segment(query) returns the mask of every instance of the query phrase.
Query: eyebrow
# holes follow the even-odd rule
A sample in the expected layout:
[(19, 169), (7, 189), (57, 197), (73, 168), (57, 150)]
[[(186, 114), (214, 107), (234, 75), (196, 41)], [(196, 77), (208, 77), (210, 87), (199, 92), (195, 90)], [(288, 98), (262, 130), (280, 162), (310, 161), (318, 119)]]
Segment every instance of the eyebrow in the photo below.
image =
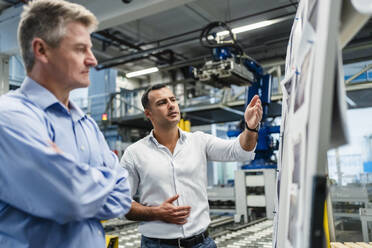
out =
[(92, 46), (93, 45), (89, 44), (79, 42), (72, 45), (75, 47), (78, 47), (91, 48)]
[(155, 103), (156, 104), (167, 99), (176, 99), (176, 96), (170, 96), (172, 97), (167, 97), (156, 100)]
[(168, 98), (162, 98), (160, 99), (155, 101), (155, 104), (159, 103), (167, 99)]

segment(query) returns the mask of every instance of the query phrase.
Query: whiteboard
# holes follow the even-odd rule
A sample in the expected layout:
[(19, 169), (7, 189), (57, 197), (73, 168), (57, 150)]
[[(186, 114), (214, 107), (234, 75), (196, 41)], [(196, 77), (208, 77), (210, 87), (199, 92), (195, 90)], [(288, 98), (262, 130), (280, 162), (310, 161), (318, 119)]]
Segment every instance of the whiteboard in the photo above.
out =
[(347, 1), (331, 0), (324, 1), (316, 0), (302, 0), (298, 7), (288, 44), (285, 71), (285, 76), (281, 83), (283, 95), (282, 108), (282, 119), (278, 168), (279, 172), (278, 178), (279, 192), (278, 213), (274, 230), (274, 244), (280, 248), (287, 248), (310, 247), (310, 238), (312, 220), (324, 217), (321, 215), (312, 217), (313, 195), (313, 178), (317, 175), (327, 175), (327, 151), (332, 147), (338, 146), (346, 143), (348, 139), (346, 124), (346, 106), (342, 67), (341, 47), (339, 36), (339, 32), (341, 25), (341, 6)]

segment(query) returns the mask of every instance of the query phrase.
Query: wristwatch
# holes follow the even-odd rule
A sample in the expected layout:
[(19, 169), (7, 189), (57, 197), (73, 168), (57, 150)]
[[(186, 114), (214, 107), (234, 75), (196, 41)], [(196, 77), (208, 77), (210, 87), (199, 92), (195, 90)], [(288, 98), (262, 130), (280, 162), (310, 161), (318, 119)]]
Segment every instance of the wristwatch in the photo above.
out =
[(255, 129), (249, 128), (246, 121), (245, 120), (245, 125), (246, 129), (252, 132), (254, 132), (258, 133), (260, 129), (260, 121), (258, 124), (256, 128)]

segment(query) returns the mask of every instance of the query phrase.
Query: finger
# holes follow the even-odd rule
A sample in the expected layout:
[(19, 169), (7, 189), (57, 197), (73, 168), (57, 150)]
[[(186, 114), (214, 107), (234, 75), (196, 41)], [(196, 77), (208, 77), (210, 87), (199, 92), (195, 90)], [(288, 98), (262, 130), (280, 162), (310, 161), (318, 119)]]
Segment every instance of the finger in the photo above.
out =
[(178, 218), (185, 218), (189, 216), (189, 212), (185, 211), (180, 211), (182, 212), (173, 213), (172, 216)]
[(178, 194), (176, 195), (171, 197), (166, 200), (165, 203), (171, 203), (171, 204), (180, 197), (179, 196)]
[(189, 215), (191, 211), (189, 210), (184, 210), (180, 212), (184, 215)]
[(254, 106), (256, 106), (261, 109), (262, 109), (262, 104), (260, 103), (256, 103), (256, 105)]
[(262, 103), (259, 97), (255, 104), (256, 105), (262, 105)]
[(178, 208), (174, 209), (174, 210), (172, 214), (174, 216), (178, 216), (187, 215), (191, 212), (190, 209), (184, 209), (186, 208), (179, 209), (181, 208)]
[(255, 106), (252, 111), (253, 113), (252, 112), (253, 116), (258, 113), (260, 112), (260, 110), (258, 106)]
[(186, 211), (190, 211), (191, 210), (191, 206), (179, 206), (178, 205), (177, 210)]
[(183, 217), (182, 218), (178, 218), (174, 220), (181, 224), (183, 224), (187, 223), (187, 218)]
[(51, 147), (54, 151), (55, 152), (59, 154), (62, 154), (62, 150), (53, 142), (54, 141), (48, 140), (48, 142), (51, 146)]
[(259, 101), (259, 96), (257, 95), (255, 95), (251, 100), (251, 101), (248, 106), (251, 107), (253, 107), (256, 103), (258, 99)]
[(258, 113), (262, 114), (263, 112), (263, 111), (262, 107), (258, 107), (257, 110)]

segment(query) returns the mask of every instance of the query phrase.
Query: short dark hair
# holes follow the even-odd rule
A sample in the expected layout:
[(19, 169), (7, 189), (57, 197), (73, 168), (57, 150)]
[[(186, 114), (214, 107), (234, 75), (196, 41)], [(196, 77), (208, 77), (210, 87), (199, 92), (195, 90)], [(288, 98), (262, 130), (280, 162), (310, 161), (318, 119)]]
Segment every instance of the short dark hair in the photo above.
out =
[(144, 93), (141, 98), (141, 102), (144, 109), (148, 108), (149, 103), (149, 99), (148, 97), (149, 93), (153, 90), (157, 90), (162, 88), (167, 87), (167, 85), (162, 83), (160, 84), (156, 84), (152, 86), (148, 87)]

